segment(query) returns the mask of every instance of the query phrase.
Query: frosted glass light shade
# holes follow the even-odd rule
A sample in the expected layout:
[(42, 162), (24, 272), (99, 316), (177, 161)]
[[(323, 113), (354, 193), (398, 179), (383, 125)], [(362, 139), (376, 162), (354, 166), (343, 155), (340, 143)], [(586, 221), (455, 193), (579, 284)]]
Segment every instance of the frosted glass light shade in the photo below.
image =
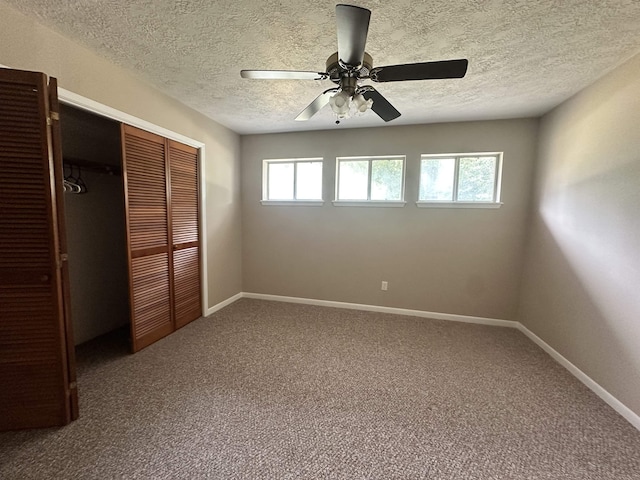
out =
[(333, 111), (339, 118), (343, 118), (348, 116), (349, 112), (351, 99), (349, 95), (345, 92), (341, 91), (329, 99), (329, 103)]
[(353, 98), (352, 102), (356, 112), (361, 114), (366, 112), (369, 108), (370, 109), (373, 103), (372, 99), (366, 100), (362, 94), (356, 94)]

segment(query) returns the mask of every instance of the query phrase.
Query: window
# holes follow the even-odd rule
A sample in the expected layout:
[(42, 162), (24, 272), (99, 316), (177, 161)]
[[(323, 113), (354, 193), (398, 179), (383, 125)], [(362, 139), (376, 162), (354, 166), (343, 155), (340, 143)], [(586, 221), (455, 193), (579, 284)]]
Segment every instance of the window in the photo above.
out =
[(263, 203), (283, 203), (322, 204), (322, 174), (323, 158), (306, 158), (304, 159), (287, 159), (263, 160)]
[(435, 206), (440, 205), (474, 207), (494, 207), (500, 205), (500, 190), (502, 153), (492, 153), (455, 154), (443, 155), (421, 155), (419, 197), (418, 206)]
[(404, 174), (405, 156), (386, 156), (384, 157), (337, 157), (336, 205), (340, 204), (347, 205), (372, 204), (376, 203), (397, 206), (404, 206)]

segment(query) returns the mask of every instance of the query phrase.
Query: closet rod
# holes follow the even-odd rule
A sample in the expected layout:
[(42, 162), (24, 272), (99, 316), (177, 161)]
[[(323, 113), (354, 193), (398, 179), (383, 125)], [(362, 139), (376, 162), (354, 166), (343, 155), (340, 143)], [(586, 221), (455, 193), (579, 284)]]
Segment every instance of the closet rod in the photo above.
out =
[(101, 173), (105, 173), (111, 175), (121, 175), (121, 167), (116, 165), (108, 164), (84, 159), (68, 157), (64, 157), (62, 162), (66, 165), (72, 166), (79, 167), (85, 170), (93, 171)]

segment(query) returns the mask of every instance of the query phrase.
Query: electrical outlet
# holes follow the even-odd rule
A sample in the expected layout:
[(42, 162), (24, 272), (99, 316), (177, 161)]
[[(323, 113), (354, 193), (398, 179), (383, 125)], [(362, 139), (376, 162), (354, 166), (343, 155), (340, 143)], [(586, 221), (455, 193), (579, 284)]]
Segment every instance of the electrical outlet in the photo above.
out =
[(382, 281), (381, 288), (381, 290), (386, 291), (388, 290), (388, 282), (386, 281)]

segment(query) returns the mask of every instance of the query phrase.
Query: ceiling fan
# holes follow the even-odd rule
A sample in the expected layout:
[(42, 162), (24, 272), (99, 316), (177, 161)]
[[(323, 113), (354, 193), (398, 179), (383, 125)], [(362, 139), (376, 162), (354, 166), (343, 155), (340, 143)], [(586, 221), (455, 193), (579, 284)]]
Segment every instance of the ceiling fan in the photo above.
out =
[(326, 72), (275, 70), (241, 70), (241, 77), (252, 79), (291, 79), (330, 80), (338, 85), (323, 92), (296, 117), (296, 121), (307, 121), (329, 103), (338, 118), (336, 123), (354, 113), (364, 113), (370, 108), (386, 122), (396, 119), (401, 115), (376, 89), (369, 85), (362, 85), (360, 81), (369, 80), (376, 82), (460, 78), (465, 76), (469, 60), (463, 59), (406, 64), (378, 67), (374, 68), (372, 58), (365, 50), (371, 11), (361, 7), (339, 4), (336, 7), (338, 50), (326, 60)]

